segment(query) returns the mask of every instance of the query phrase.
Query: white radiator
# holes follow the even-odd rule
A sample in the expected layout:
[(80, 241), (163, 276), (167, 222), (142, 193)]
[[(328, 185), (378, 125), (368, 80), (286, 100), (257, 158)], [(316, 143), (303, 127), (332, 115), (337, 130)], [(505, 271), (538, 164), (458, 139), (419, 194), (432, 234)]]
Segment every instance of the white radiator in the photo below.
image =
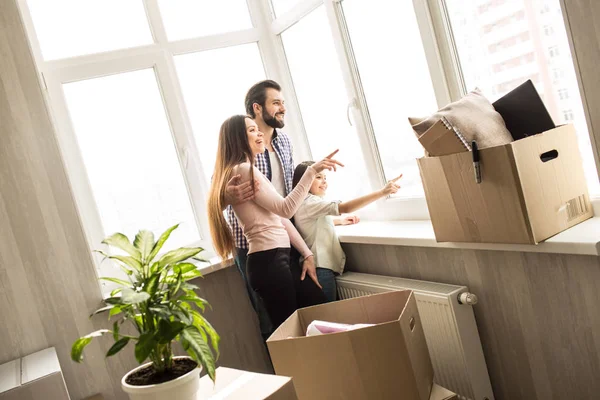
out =
[(455, 392), (460, 400), (494, 400), (493, 394), (472, 307), (464, 303), (476, 302), (476, 298), (467, 292), (467, 287), (376, 275), (348, 272), (337, 278), (339, 299), (345, 299), (394, 290), (409, 289), (414, 291), (416, 300), (431, 358), (435, 375), (434, 379), (436, 383)]

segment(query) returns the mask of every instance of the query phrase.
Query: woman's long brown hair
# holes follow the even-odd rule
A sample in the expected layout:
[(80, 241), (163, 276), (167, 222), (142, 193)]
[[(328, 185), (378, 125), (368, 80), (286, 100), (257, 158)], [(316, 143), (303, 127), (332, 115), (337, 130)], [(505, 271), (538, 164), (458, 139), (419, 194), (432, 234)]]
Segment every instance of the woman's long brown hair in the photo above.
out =
[[(225, 201), (224, 196), (227, 182), (231, 179), (234, 167), (249, 160), (254, 165), (254, 159), (248, 139), (245, 119), (250, 117), (243, 115), (235, 115), (225, 120), (220, 129), (216, 161), (208, 199), (208, 217), (211, 236), (216, 253), (225, 260), (232, 252), (234, 248), (234, 240), (230, 229), (224, 217)], [(251, 183), (254, 187), (254, 177), (253, 168), (250, 169)]]

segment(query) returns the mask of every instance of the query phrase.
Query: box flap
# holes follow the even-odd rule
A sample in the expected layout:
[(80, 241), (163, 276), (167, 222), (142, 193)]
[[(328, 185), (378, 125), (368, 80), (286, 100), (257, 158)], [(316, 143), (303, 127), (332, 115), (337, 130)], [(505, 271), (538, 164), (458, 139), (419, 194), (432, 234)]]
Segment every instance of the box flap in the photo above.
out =
[(456, 394), (453, 392), (436, 384), (433, 384), (432, 391), (431, 390), (430, 400), (453, 400), (457, 398)]
[(526, 207), (535, 241), (539, 242), (576, 224), (593, 216), (593, 210), (590, 202), (575, 130), (573, 125), (565, 125), (546, 132), (520, 140), (511, 144)]
[[(434, 371), (420, 379), (414, 365), (407, 339), (403, 337), (399, 322), (395, 322), (343, 333), (351, 338), (352, 348), (356, 361), (356, 378), (364, 382), (362, 388), (366, 396), (356, 398), (367, 399), (395, 398), (428, 400)], [(430, 363), (428, 352), (423, 358), (423, 363)], [(388, 393), (389, 397), (383, 395)]]
[(417, 385), (420, 398), (424, 399), (428, 398), (431, 390), (434, 373), (423, 329), (421, 318), (417, 307), (417, 303), (413, 292), (403, 313), (400, 318), (400, 328), (402, 331), (414, 375), (414, 379)]
[(533, 242), (518, 181), (518, 177), (509, 144), (480, 150), (480, 160), (482, 183), (476, 184), (471, 153), (461, 153), (438, 157), (425, 157), (417, 160), (420, 169), (428, 206), (437, 241), (481, 242), (502, 243), (529, 243)]
[(286, 339), (290, 337), (297, 337), (304, 336), (306, 331), (306, 327), (303, 328), (300, 317), (299, 313), (300, 312), (296, 311), (274, 331), (268, 340), (281, 340)]

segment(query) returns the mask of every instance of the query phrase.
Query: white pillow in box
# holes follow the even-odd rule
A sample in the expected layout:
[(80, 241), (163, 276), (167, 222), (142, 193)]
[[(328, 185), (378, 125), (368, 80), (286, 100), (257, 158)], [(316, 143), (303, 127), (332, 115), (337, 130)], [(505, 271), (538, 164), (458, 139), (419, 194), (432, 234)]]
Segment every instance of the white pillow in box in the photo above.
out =
[(308, 325), (307, 329), (306, 336), (312, 336), (326, 334), (330, 333), (343, 332), (361, 328), (373, 326), (373, 324), (346, 324), (323, 321), (315, 320)]

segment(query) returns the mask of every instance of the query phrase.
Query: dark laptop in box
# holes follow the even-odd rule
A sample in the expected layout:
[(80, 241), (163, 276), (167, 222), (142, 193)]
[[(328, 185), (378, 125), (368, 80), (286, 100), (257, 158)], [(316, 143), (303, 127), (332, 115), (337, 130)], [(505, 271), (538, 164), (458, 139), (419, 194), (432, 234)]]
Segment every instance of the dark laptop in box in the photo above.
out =
[(493, 103), (494, 108), (503, 118), (507, 128), (515, 141), (533, 135), (547, 131), (556, 127), (550, 115), (531, 80), (528, 80)]

